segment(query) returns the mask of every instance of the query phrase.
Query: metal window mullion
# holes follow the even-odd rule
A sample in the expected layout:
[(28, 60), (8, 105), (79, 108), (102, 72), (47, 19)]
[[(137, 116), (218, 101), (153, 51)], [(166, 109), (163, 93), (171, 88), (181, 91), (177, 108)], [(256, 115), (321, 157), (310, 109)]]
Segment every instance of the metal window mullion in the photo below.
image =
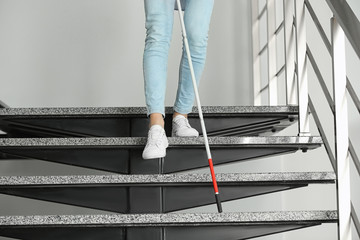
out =
[(337, 195), (338, 201), (337, 201), (339, 217), (338, 230), (338, 240), (352, 240), (351, 227), (351, 203), (350, 170), (349, 152), (348, 115), (346, 91), (346, 78), (345, 35), (335, 18), (331, 18), (332, 42), (332, 59), (333, 81), (335, 112), (335, 144), (337, 168)]
[(294, 0), (295, 4), (296, 38), (296, 58), (297, 60), (296, 69), (298, 80), (298, 95), (299, 113), (299, 117), (298, 121), (299, 125), (299, 136), (309, 136), (310, 134), (309, 120), (308, 101), (308, 84), (307, 69), (306, 46), (306, 32), (305, 9), (305, 5), (304, 0)]
[(297, 91), (295, 77), (295, 49), (294, 26), (294, 5), (292, 0), (283, 0), (284, 22), (284, 37), (285, 69), (286, 91), (286, 101), (287, 105), (297, 105)]
[(278, 106), (278, 89), (277, 74), (276, 76), (277, 70), (277, 62), (276, 33), (275, 35), (276, 29), (276, 11), (275, 0), (267, 0), (267, 35), (268, 49), (267, 47), (268, 53), (268, 70), (269, 92), (269, 106)]
[(254, 106), (260, 106), (261, 104), (261, 81), (260, 54), (260, 39), (259, 20), (258, 15), (259, 5), (258, 0), (253, 0), (252, 2), (251, 0), (252, 12), (252, 34), (253, 42), (252, 40), (253, 56), (253, 88)]

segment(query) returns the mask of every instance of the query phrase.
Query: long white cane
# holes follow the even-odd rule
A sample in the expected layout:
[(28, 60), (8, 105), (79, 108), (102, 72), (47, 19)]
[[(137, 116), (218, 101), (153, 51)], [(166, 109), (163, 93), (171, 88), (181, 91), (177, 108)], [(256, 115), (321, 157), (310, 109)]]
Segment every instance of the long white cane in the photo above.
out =
[(214, 170), (212, 158), (208, 141), (208, 139), (202, 112), (200, 100), (194, 70), (191, 57), (190, 50), (187, 37), (184, 21), (181, 4), (180, 0), (177, 0), (177, 4), (179, 13), (183, 36), (185, 46), (189, 64), (194, 90), (198, 108), (201, 125), (207, 154), (213, 184), (215, 195), (218, 211), (220, 214), (222, 211), (222, 207), (218, 188)]

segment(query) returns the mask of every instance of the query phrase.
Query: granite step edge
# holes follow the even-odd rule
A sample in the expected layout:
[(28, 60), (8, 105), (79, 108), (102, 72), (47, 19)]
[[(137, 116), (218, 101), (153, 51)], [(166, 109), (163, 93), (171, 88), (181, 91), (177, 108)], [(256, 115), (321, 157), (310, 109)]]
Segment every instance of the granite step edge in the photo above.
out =
[[(146, 107), (41, 107), (39, 108), (0, 108), (0, 116), (21, 115), (47, 115), (51, 116), (58, 115), (145, 115), (145, 117), (147, 112)], [(205, 114), (227, 114), (262, 113), (277, 113), (298, 114), (298, 106), (203, 106), (201, 111)], [(165, 114), (173, 114), (173, 107), (165, 107)], [(198, 108), (194, 106), (191, 115), (193, 114), (198, 115)]]
[[(133, 146), (146, 145), (147, 137), (99, 137), (77, 138), (72, 138), (0, 138), (0, 147), (3, 146)], [(321, 136), (304, 136), (300, 137), (296, 136), (264, 136), (260, 137), (254, 136), (244, 136), (242, 137), (208, 137), (209, 144), (214, 145), (313, 145), (311, 144), (319, 145), (323, 143)], [(187, 138), (173, 137), (168, 137), (169, 145), (204, 145), (204, 137), (191, 137)]]
[[(83, 175), (61, 176), (4, 176), (0, 177), (0, 187), (22, 186), (47, 185), (59, 185), (100, 184), (159, 184), (204, 183), (211, 183), (212, 180), (210, 174), (160, 174), (158, 175)], [(236, 184), (257, 182), (276, 183), (296, 182), (313, 183), (333, 183), (336, 179), (336, 174), (333, 172), (291, 172), (286, 173), (227, 173), (215, 174), (220, 185), (224, 183)]]
[(298, 222), (337, 222), (338, 218), (337, 211), (327, 210), (329, 211), (292, 211), (270, 212), (252, 212), (230, 213), (189, 213), (149, 214), (119, 214), (97, 215), (71, 215), (15, 216), (0, 216), (0, 227), (9, 226), (64, 226), (69, 225), (74, 226), (78, 225), (90, 227), (94, 225), (102, 226), (111, 225), (128, 227), (141, 226), (181, 226), (215, 225), (219, 224), (224, 225), (232, 225), (268, 223), (272, 224), (276, 223), (291, 224)]

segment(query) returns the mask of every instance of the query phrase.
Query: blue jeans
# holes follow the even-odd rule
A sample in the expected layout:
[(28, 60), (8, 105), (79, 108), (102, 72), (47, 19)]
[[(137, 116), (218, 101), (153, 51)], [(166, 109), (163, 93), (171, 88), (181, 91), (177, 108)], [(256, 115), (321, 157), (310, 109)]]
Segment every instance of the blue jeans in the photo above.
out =
[[(147, 116), (153, 113), (161, 113), (165, 119), (165, 108), (164, 104), (165, 100), (167, 72), (168, 59), (168, 55), (172, 34), (174, 15), (174, 7), (177, 0), (144, 0), (145, 7), (146, 21), (145, 26), (147, 31), (143, 60), (144, 84), (147, 112)], [(184, 19), (193, 64), (198, 87), (205, 64), (209, 27), (214, 1), (215, 0), (183, 0), (185, 8)], [(183, 46), (183, 51), (179, 71), (179, 75), (177, 95), (174, 105), (174, 111), (183, 114), (191, 113), (195, 97), (185, 46)]]

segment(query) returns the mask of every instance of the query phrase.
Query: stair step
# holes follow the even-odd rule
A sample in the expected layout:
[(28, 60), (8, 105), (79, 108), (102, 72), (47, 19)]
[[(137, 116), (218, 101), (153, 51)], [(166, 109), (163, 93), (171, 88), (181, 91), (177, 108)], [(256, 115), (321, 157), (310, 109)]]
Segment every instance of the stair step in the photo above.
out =
[[(142, 152), (146, 142), (146, 138), (142, 137), (135, 137), (133, 138), (0, 138), (0, 159), (26, 158), (43, 160), (72, 165), (125, 174), (146, 174), (169, 173), (198, 168), (207, 167), (207, 158), (204, 146), (204, 138), (200, 137), (194, 138), (168, 138), (169, 142), (166, 159), (142, 160)], [(211, 148), (214, 164), (223, 164), (238, 161), (246, 160), (278, 154), (291, 153), (301, 149), (304, 151), (320, 147), (322, 143), (321, 137), (314, 136), (308, 137), (276, 136), (271, 136), (267, 137), (209, 137), (209, 143)]]
[[(74, 176), (32, 176), (28, 177), (22, 176), (0, 177), (0, 193), (5, 194), (78, 206), (120, 213), (163, 213), (211, 204), (215, 202), (210, 174), (173, 174), (171, 175), (132, 175)], [(263, 173), (243, 174), (239, 173), (227, 174), (216, 174), (221, 193), (221, 198), (224, 202), (232, 200), (308, 186), (308, 184), (325, 184), (334, 183), (336, 178), (335, 173), (331, 172), (310, 172), (306, 173)]]
[(338, 220), (337, 211), (304, 211), (300, 212), (261, 212), (239, 213), (199, 213), (177, 214), (145, 214), (105, 215), (53, 216), (4, 216), (0, 217), (0, 235), (6, 237), (10, 237), (27, 240), (43, 240), (47, 239), (60, 240), (60, 239), (79, 240), (87, 239), (94, 240), (112, 239), (121, 240), (181, 240), (185, 239), (192, 240), (205, 239), (212, 240), (225, 239), (234, 240), (245, 239), (319, 225), (323, 223), (336, 223)]
[[(145, 107), (122, 107), (92, 108), (0, 108), (0, 129), (6, 132), (12, 137), (119, 137), (146, 137), (148, 130), (148, 120)], [(205, 122), (209, 136), (229, 136), (256, 135), (267, 132), (270, 133), (281, 130), (292, 124), (297, 120), (298, 110), (298, 106), (208, 106), (202, 107)], [(193, 112), (189, 114), (189, 123), (202, 134), (202, 130), (198, 116), (198, 108), (194, 107)], [(165, 111), (166, 115), (165, 122), (166, 133), (170, 136), (171, 130), (171, 116), (173, 112), (172, 107), (166, 107)]]

